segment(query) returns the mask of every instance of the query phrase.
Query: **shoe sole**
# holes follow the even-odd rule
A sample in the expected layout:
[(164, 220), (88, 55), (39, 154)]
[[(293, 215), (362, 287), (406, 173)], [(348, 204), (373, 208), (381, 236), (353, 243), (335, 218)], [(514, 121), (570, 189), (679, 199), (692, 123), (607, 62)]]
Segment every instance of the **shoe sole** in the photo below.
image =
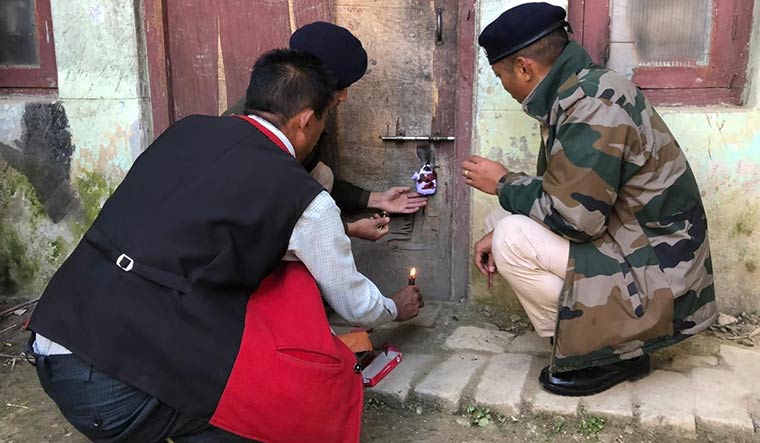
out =
[(647, 377), (652, 373), (651, 366), (646, 372), (634, 374), (627, 378), (600, 386), (596, 389), (581, 392), (573, 390), (569, 390), (551, 385), (547, 386), (539, 381), (540, 386), (546, 391), (553, 394), (569, 397), (581, 397), (595, 395), (605, 391), (619, 384), (627, 381), (631, 382), (635, 382)]

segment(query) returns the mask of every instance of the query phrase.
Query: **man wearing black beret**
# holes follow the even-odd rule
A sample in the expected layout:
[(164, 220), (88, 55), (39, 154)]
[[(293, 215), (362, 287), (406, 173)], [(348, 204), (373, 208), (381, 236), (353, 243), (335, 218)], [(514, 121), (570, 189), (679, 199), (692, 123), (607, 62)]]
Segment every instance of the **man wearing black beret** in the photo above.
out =
[(474, 245), (475, 263), (486, 277), (497, 271), (508, 281), (540, 336), (553, 337), (552, 363), (541, 372), (539, 382), (548, 392), (571, 396), (596, 394), (624, 381), (645, 377), (651, 371), (648, 353), (676, 343), (708, 328), (717, 317), (706, 217), (697, 184), (683, 151), (653, 106), (630, 80), (593, 63), (583, 47), (568, 39), (564, 9), (545, 3), (527, 3), (508, 10), (483, 30), (479, 38), (493, 70), (507, 92), (522, 105), (523, 111), (540, 122), (542, 140), (536, 175), (516, 172), (485, 158), (474, 156), (463, 163), (463, 175), (470, 186), (498, 197), (503, 210), (490, 215), (486, 223), (489, 233)]
[[(360, 40), (347, 29), (331, 23), (315, 22), (304, 26), (295, 31), (290, 38), (289, 44), (290, 48), (306, 52), (318, 57), (336, 78), (335, 107), (348, 100), (348, 88), (363, 77), (367, 70), (368, 58)], [(414, 213), (427, 204), (427, 199), (406, 187), (393, 187), (381, 192), (372, 192), (361, 188), (346, 181), (335, 178), (332, 169), (322, 162), (329, 148), (329, 137), (323, 136), (310, 156), (304, 161), (304, 165), (311, 175), (326, 188), (342, 211), (348, 211), (369, 208), (379, 209), (391, 213)], [(366, 218), (347, 223), (344, 228), (349, 236), (375, 241), (388, 234), (390, 218), (377, 215), (371, 218)], [(243, 98), (229, 108), (224, 115), (245, 113)]]

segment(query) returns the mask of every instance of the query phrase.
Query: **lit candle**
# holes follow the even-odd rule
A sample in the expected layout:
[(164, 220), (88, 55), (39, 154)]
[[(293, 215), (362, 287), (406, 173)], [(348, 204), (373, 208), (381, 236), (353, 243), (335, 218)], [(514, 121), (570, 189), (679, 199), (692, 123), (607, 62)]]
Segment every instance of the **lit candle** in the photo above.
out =
[(408, 283), (410, 286), (414, 286), (416, 281), (416, 268), (412, 267), (414, 268), (411, 268), (409, 276)]

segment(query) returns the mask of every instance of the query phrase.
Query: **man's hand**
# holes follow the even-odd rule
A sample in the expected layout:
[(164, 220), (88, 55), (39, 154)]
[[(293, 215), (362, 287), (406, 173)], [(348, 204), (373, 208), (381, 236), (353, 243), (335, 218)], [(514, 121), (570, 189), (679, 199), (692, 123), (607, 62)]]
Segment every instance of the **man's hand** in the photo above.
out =
[(409, 214), (417, 212), (421, 208), (427, 205), (427, 198), (411, 191), (409, 187), (394, 187), (382, 192), (371, 192), (367, 207), (381, 209), (391, 213), (398, 213)]
[(424, 302), (422, 296), (418, 287), (414, 286), (407, 286), (390, 297), (396, 305), (397, 313), (396, 321), (401, 322), (414, 318), (419, 314), (419, 309), (424, 306)]
[(493, 230), (476, 243), (474, 247), (474, 259), (477, 267), (481, 274), (485, 276), (488, 280), (489, 287), (492, 285), (492, 275), (496, 272), (496, 268), (492, 252)]
[(469, 159), (463, 162), (463, 168), (462, 172), (467, 184), (488, 194), (496, 195), (496, 187), (500, 178), (509, 172), (504, 166), (497, 162), (478, 156), (471, 156)]
[(383, 217), (375, 213), (374, 217), (361, 219), (347, 224), (347, 234), (352, 237), (360, 238), (365, 240), (374, 241), (378, 240), (388, 234), (390, 219), (389, 217)]

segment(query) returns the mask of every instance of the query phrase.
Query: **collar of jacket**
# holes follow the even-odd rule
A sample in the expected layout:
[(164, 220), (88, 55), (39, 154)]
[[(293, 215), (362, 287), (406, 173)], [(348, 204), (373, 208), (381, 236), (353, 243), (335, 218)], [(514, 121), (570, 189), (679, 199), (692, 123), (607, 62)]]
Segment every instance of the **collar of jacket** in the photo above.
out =
[(560, 88), (565, 82), (583, 69), (591, 66), (593, 62), (587, 52), (576, 41), (570, 41), (555, 62), (547, 75), (534, 89), (524, 101), (522, 108), (525, 113), (547, 125), (549, 124), (549, 117), (552, 106), (556, 100)]

